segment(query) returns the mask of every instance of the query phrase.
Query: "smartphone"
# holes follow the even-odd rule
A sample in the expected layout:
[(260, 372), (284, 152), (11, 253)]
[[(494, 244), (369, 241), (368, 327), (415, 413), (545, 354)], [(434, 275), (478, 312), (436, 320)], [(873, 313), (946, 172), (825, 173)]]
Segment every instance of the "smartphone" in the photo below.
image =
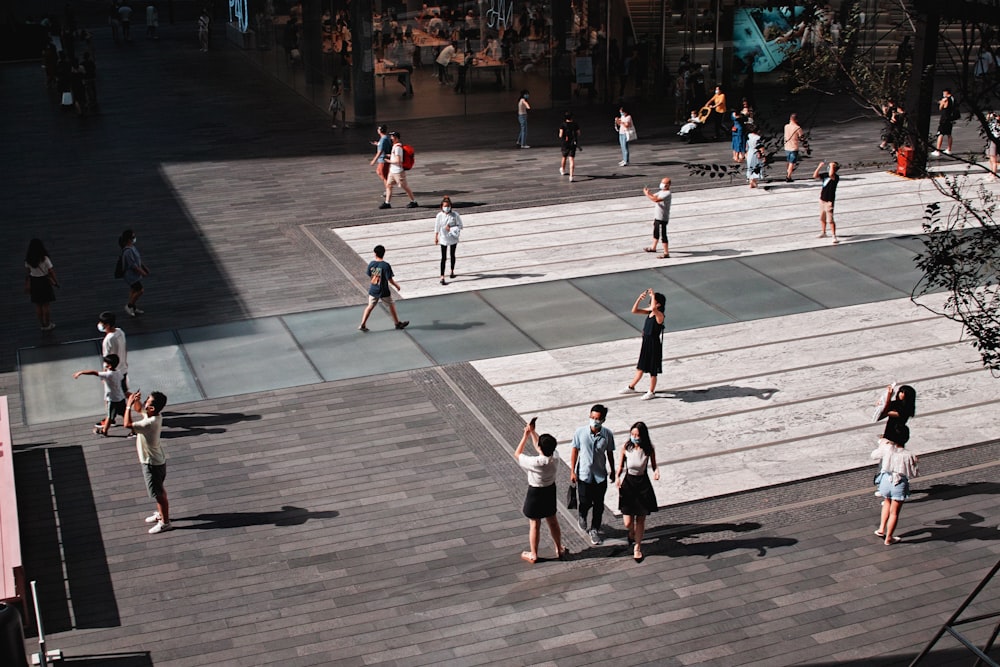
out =
[(530, 420), (529, 425), (533, 428), (534, 428), (537, 420), (537, 416), (535, 417), (534, 417)]

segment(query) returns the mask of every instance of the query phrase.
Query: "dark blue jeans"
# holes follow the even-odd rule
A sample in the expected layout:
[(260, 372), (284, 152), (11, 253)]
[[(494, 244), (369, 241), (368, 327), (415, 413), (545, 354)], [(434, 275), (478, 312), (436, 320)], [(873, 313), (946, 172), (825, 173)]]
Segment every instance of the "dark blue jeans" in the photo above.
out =
[(578, 478), (578, 491), (579, 503), (578, 507), (579, 515), (586, 521), (587, 513), (593, 508), (591, 525), (591, 529), (600, 530), (601, 528), (604, 510), (604, 500), (607, 488), (607, 480), (600, 483), (586, 482)]

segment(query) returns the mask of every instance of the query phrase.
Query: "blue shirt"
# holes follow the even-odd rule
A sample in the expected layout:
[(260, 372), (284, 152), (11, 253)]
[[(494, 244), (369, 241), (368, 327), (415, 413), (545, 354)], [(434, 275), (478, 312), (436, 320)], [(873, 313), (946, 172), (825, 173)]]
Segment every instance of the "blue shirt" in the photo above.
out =
[(380, 138), (377, 145), (377, 149), (380, 154), (376, 161), (377, 164), (386, 162), (389, 154), (392, 148), (392, 139), (387, 135)]
[(607, 454), (614, 452), (615, 446), (613, 433), (603, 425), (597, 435), (592, 432), (589, 425), (577, 429), (573, 438), (572, 447), (579, 451), (577, 462), (578, 466), (577, 475), (578, 479), (588, 483), (603, 483), (607, 478)]
[(377, 297), (384, 297), (389, 296), (390, 292), (389, 287), (389, 282), (393, 277), (393, 273), (390, 265), (384, 261), (375, 260), (370, 262), (367, 268), (367, 274), (370, 278), (369, 295)]

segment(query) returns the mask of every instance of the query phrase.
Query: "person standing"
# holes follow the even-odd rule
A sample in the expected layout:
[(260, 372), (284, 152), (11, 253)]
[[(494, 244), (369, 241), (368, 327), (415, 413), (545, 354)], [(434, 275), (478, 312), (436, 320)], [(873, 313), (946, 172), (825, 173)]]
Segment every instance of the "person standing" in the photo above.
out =
[(200, 52), (208, 53), (209, 41), (210, 18), (207, 12), (207, 9), (203, 8), (198, 19), (198, 35), (200, 47)]
[(626, 110), (624, 106), (619, 109), (619, 114), (614, 121), (619, 137), (622, 159), (617, 166), (628, 166), (630, 161), (629, 142), (635, 140), (636, 136), (636, 132), (632, 117)]
[(800, 159), (799, 155), (804, 139), (804, 133), (797, 121), (797, 114), (794, 113), (790, 115), (789, 123), (784, 126), (784, 149), (786, 152), (786, 160), (787, 164), (785, 182), (793, 182), (792, 175)]
[(105, 413), (104, 419), (94, 426), (93, 433), (107, 437), (110, 426), (114, 423), (116, 416), (124, 416), (126, 400), (125, 394), (122, 388), (122, 373), (117, 369), (119, 362), (117, 355), (110, 354), (102, 357), (103, 371), (89, 370), (82, 370), (73, 374), (73, 378), (77, 379), (83, 375), (90, 375), (99, 377), (104, 385)]
[(633, 546), (633, 558), (638, 562), (643, 559), (641, 544), (645, 529), (646, 518), (650, 513), (658, 511), (658, 503), (646, 469), (651, 467), (655, 481), (660, 478), (655, 451), (650, 439), (647, 425), (639, 420), (630, 428), (630, 439), (622, 449), (617, 466), (618, 471), (619, 509), (623, 517), (624, 526), (628, 532), (628, 543)]
[(442, 198), (441, 209), (435, 219), (434, 244), (440, 246), (440, 285), (446, 285), (445, 274), (446, 260), (450, 250), (450, 278), (455, 279), (456, 251), (463, 225), (460, 215), (453, 210), (451, 199), (447, 195)]
[[(526, 471), (529, 485), (523, 506), (523, 513), (529, 520), (529, 551), (521, 552), (521, 559), (533, 564), (537, 561), (541, 520), (546, 520), (553, 541), (557, 558), (563, 559), (569, 551), (561, 544), (561, 529), (557, 515), (557, 501), (556, 478), (559, 462), (556, 439), (550, 434), (537, 435), (533, 421), (526, 425), (521, 439), (514, 453), (520, 467)], [(530, 456), (523, 453), (529, 437), (539, 456)]]
[(400, 134), (395, 130), (388, 134), (392, 142), (389, 159), (389, 169), (385, 189), (385, 200), (379, 208), (384, 209), (391, 208), (392, 189), (394, 184), (398, 185), (402, 188), (409, 198), (408, 208), (417, 208), (418, 206), (413, 193), (407, 183), (406, 174), (403, 164), (403, 147)]
[(396, 309), (389, 287), (390, 285), (400, 292), (401, 288), (395, 280), (391, 265), (384, 261), (385, 249), (383, 245), (377, 245), (373, 250), (375, 259), (369, 263), (366, 272), (369, 279), (368, 304), (365, 308), (359, 330), (368, 333), (366, 323), (376, 305), (381, 301), (388, 304), (396, 329), (402, 330), (408, 325), (410, 321), (399, 321)]
[[(589, 424), (578, 428), (574, 434), (572, 442), (571, 467), (571, 482), (577, 483), (579, 496), (578, 521), (580, 528), (588, 533), (591, 543), (596, 546), (603, 542), (601, 531), (608, 477), (610, 469), (611, 482), (615, 482), (614, 453), (615, 445), (613, 432), (604, 426), (608, 410), (601, 403), (591, 407)], [(587, 531), (587, 514), (593, 509), (590, 531)]]
[(151, 38), (154, 40), (159, 40), (158, 31), (158, 9), (154, 3), (150, 3), (146, 8), (146, 37)]
[(909, 438), (908, 430), (896, 433), (893, 439), (886, 437), (881, 438), (877, 447), (871, 454), (871, 458), (880, 460), (880, 468), (877, 477), (878, 495), (882, 497), (879, 528), (874, 531), (875, 535), (883, 539), (886, 546), (899, 542), (901, 538), (894, 535), (902, 505), (910, 496), (909, 480), (919, 477), (918, 457), (904, 448)]
[(947, 138), (947, 144), (944, 151), (945, 154), (951, 154), (952, 142), (953, 123), (958, 117), (958, 110), (957, 103), (951, 94), (949, 89), (944, 89), (942, 93), (942, 98), (938, 101), (940, 114), (937, 134), (936, 149), (930, 155), (937, 157), (941, 156), (941, 151), (945, 138)]
[(122, 2), (118, 8), (123, 40), (127, 42), (131, 41), (130, 30), (131, 16), (133, 11), (127, 2)]
[(143, 263), (138, 249), (135, 245), (136, 237), (132, 229), (126, 229), (122, 234), (119, 240), (119, 244), (122, 249), (122, 264), (124, 271), (124, 280), (129, 286), (129, 299), (124, 308), (127, 314), (134, 317), (145, 312), (137, 307), (137, 302), (144, 292), (142, 278), (149, 275), (149, 270)]
[[(162, 412), (167, 402), (167, 398), (162, 392), (154, 391), (143, 403), (139, 392), (129, 395), (126, 401), (124, 425), (136, 433), (136, 447), (149, 497), (156, 501), (156, 512), (145, 519), (146, 523), (154, 524), (148, 531), (151, 535), (171, 530), (168, 495), (164, 485), (166, 474), (166, 454), (160, 443), (162, 424)], [(134, 414), (140, 415), (139, 419), (135, 418)]]
[[(567, 110), (564, 114), (564, 120), (559, 129), (559, 137), (561, 141), (561, 153), (562, 157), (559, 170), (560, 175), (565, 175), (568, 173), (570, 182), (574, 182), (575, 170), (575, 157), (579, 139), (581, 132), (580, 128), (573, 118), (573, 113)], [(566, 169), (568, 163), (568, 171)]]
[(740, 112), (734, 111), (731, 113), (732, 123), (732, 138), (731, 145), (733, 156), (733, 160), (736, 164), (744, 161), (746, 155), (747, 149), (746, 117)]
[(377, 130), (379, 138), (371, 143), (376, 146), (376, 153), (369, 164), (376, 167), (376, 172), (383, 184), (383, 197), (389, 172), (389, 164), (388, 159), (391, 152), (393, 143), (388, 134), (387, 126), (383, 124), (378, 126)]
[(517, 139), (515, 145), (524, 149), (531, 148), (527, 143), (527, 129), (528, 125), (527, 118), (531, 107), (528, 101), (529, 97), (529, 90), (522, 90), (518, 102), (517, 110), (519, 126), (519, 134)]
[[(640, 294), (635, 301), (631, 310), (632, 314), (646, 314), (643, 329), (641, 349), (633, 381), (620, 391), (621, 395), (635, 393), (637, 384), (641, 379), (644, 373), (650, 373), (650, 389), (642, 396), (642, 400), (649, 400), (655, 397), (657, 378), (662, 369), (662, 337), (664, 329), (665, 309), (665, 295), (655, 292), (650, 288)], [(640, 307), (641, 302), (645, 297), (649, 297), (649, 305), (645, 308)]]
[(724, 134), (724, 123), (727, 118), (727, 104), (726, 97), (722, 90), (721, 86), (716, 85), (713, 95), (704, 105), (711, 111), (712, 115), (710, 119), (706, 119), (706, 123), (711, 123), (713, 130), (713, 140), (719, 140)]
[(341, 127), (346, 129), (347, 125), (346, 120), (346, 108), (342, 99), (343, 87), (340, 78), (334, 78), (331, 84), (331, 89), (329, 105), (329, 110), (331, 114), (331, 128), (337, 129), (336, 121), (338, 114), (341, 119)]
[(398, 41), (394, 52), (395, 68), (405, 71), (397, 76), (397, 81), (404, 87), (403, 98), (413, 98), (412, 74), (414, 69), (414, 57), (415, 47), (410, 37), (405, 32)]
[(885, 405), (877, 420), (888, 419), (881, 438), (887, 439), (898, 442), (909, 438), (909, 430), (906, 425), (909, 418), (914, 417), (916, 394), (914, 388), (908, 385), (902, 385), (897, 389), (895, 385), (890, 385), (887, 389)]
[(998, 150), (997, 141), (1000, 140), (1000, 117), (996, 111), (990, 111), (987, 116), (987, 125), (988, 131), (987, 135), (986, 154), (989, 160), (990, 170), (994, 176), (998, 176), (998, 163), (1000, 163), (1000, 159), (998, 159)]
[(754, 189), (758, 187), (757, 182), (761, 179), (763, 174), (764, 160), (763, 152), (760, 143), (762, 138), (753, 124), (748, 125), (747, 150), (746, 154), (747, 166), (747, 170), (746, 177), (750, 188)]
[(439, 82), (442, 85), (450, 84), (450, 78), (448, 73), (448, 69), (455, 54), (457, 43), (453, 41), (445, 45), (441, 50), (435, 60)]
[(25, 293), (29, 295), (31, 301), (35, 306), (37, 318), (42, 331), (50, 331), (55, 328), (55, 324), (51, 321), (50, 304), (56, 300), (54, 288), (60, 286), (46, 248), (40, 239), (35, 238), (30, 240), (25, 259), (25, 266), (26, 272), (24, 288)]
[[(101, 345), (101, 353), (103, 358), (114, 354), (118, 359), (117, 370), (122, 374), (121, 381), (121, 386), (123, 393), (128, 394), (127, 376), (128, 370), (126, 337), (124, 331), (116, 327), (116, 315), (110, 311), (104, 311), (99, 316), (97, 327), (98, 331), (104, 334)], [(114, 424), (112, 420), (109, 426)]]
[(646, 197), (655, 203), (655, 208), (653, 226), (653, 241), (651, 246), (644, 248), (644, 252), (657, 253), (657, 245), (662, 240), (662, 252), (657, 258), (664, 259), (670, 257), (667, 233), (672, 196), (670, 191), (671, 181), (670, 177), (662, 177), (657, 193), (650, 191), (648, 187), (644, 187), (643, 191)]
[(820, 172), (826, 163), (820, 160), (813, 174), (813, 179), (822, 178), (822, 188), (820, 194), (820, 213), (821, 231), (819, 238), (827, 237), (826, 230), (829, 221), (833, 244), (838, 244), (839, 240), (836, 233), (836, 225), (834, 219), (834, 206), (837, 186), (839, 182), (839, 163), (830, 161), (827, 173), (821, 176)]

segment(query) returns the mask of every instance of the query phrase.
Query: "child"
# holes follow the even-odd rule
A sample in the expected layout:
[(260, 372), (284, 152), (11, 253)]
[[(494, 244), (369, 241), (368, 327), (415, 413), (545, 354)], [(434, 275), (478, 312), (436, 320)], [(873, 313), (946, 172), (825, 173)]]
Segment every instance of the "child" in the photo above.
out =
[(117, 416), (124, 416), (126, 400), (122, 386), (122, 373), (116, 369), (120, 361), (118, 355), (112, 353), (103, 357), (104, 371), (82, 370), (74, 373), (73, 378), (77, 379), (82, 375), (91, 375), (99, 377), (104, 385), (105, 391), (106, 417), (99, 424), (94, 427), (94, 433), (107, 437), (110, 426)]
[(342, 85), (340, 79), (334, 79), (331, 86), (331, 95), (329, 105), (329, 110), (331, 113), (331, 128), (337, 128), (336, 119), (339, 113), (341, 119), (341, 126), (347, 128), (346, 119), (346, 108), (341, 98), (342, 90)]

